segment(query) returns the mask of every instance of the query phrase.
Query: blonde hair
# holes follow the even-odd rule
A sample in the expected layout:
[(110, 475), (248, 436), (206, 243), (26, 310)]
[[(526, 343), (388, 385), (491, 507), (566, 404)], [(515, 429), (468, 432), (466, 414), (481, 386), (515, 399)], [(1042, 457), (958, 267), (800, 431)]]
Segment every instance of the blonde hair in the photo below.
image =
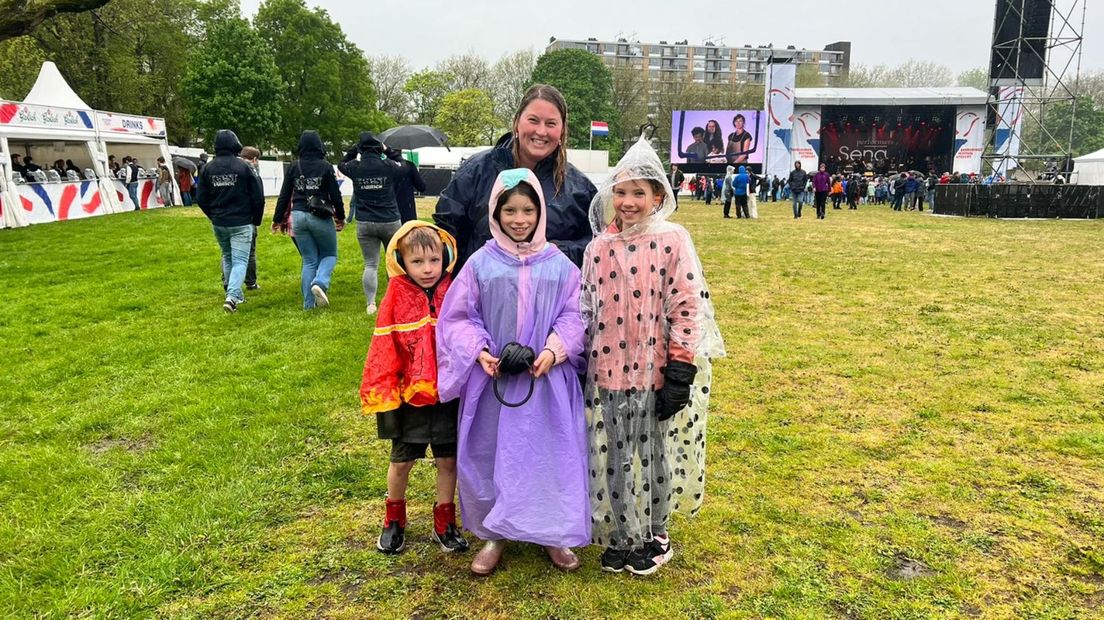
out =
[(562, 121), (562, 133), (561, 142), (558, 147), (554, 172), (554, 196), (558, 194), (566, 178), (567, 164), (567, 152), (566, 141), (568, 137), (568, 116), (566, 102), (561, 92), (553, 86), (542, 84), (534, 84), (525, 93), (514, 116), (512, 127), (514, 135), (512, 147), (512, 153), (515, 165), (519, 165), (520, 149), (516, 128), (522, 114), (529, 104), (538, 99), (548, 102), (555, 106), (561, 115)]

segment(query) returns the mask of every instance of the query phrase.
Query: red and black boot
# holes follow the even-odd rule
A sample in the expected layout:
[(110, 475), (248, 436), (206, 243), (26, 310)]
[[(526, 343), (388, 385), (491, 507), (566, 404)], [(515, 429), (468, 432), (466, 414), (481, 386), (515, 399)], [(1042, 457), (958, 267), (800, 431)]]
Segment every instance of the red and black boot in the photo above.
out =
[(405, 529), (407, 520), (406, 513), (406, 500), (396, 500), (386, 499), (385, 504), (385, 517), (383, 530), (377, 540), (377, 549), (381, 552), (388, 554), (399, 554), (405, 549)]
[(434, 517), (434, 527), (433, 540), (438, 543), (442, 550), (447, 553), (458, 552), (466, 552), (469, 548), (469, 544), (463, 536), (456, 524), (456, 516), (455, 504), (450, 502), (446, 504), (435, 504), (433, 509)]

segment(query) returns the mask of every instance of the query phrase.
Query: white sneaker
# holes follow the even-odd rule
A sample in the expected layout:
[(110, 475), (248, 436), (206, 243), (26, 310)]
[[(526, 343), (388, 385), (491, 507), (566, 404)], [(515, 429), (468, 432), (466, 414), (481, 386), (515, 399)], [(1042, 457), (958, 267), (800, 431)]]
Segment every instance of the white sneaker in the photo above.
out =
[(366, 307), (366, 313), (369, 315), (373, 315), (377, 312), (377, 308), (376, 304), (372, 303), (368, 303)]
[(311, 291), (314, 297), (316, 303), (316, 307), (326, 307), (329, 303), (328, 297), (326, 292), (318, 283), (311, 286)]

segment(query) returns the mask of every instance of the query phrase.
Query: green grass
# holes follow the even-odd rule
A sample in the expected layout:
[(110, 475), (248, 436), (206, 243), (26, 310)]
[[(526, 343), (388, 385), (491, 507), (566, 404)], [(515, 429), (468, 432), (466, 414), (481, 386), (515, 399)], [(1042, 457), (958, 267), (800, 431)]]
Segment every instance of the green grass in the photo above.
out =
[(535, 547), (512, 546), (500, 571), (486, 580), (470, 577), (465, 557), (443, 557), (428, 543), (433, 469), (419, 465), (412, 480), (409, 552), (393, 559), (373, 550), (382, 512), (387, 446), (358, 412), (357, 390), (372, 323), (363, 313), (359, 253), (351, 230), (342, 234), (331, 308), (310, 313), (300, 311), (297, 255), (288, 239), (262, 234), (258, 247), (261, 286), (235, 316), (222, 314), (216, 243), (195, 209), (129, 214), (0, 232), (0, 361), (0, 617), (561, 618), (619, 617), (920, 619), (933, 618), (1100, 618), (1104, 612), (1104, 222), (949, 220), (871, 207), (793, 222), (786, 204), (760, 206), (760, 221), (720, 220), (719, 209), (685, 200), (677, 218), (691, 230), (705, 265), (730, 356), (716, 364), (709, 436), (707, 500), (697, 520), (675, 522), (676, 561), (651, 579), (600, 573), (595, 548), (582, 550), (583, 570), (560, 575)]

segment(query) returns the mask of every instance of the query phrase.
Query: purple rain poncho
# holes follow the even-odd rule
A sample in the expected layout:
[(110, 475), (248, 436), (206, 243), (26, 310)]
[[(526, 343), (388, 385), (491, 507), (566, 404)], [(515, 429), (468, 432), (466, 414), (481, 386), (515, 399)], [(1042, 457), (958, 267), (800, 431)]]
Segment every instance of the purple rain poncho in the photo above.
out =
[[(545, 241), (544, 199), (534, 237), (527, 243), (512, 242), (492, 216), (490, 225), (493, 239), (473, 254), (447, 292), (437, 323), (438, 385), (442, 401), (460, 397), (457, 465), (460, 503), (464, 527), (483, 540), (512, 540), (559, 547), (588, 545), (591, 537), (589, 495), (587, 483), (587, 439), (581, 387), (577, 376), (583, 369), (584, 326), (579, 309), (580, 271), (557, 247)], [(555, 352), (557, 364), (535, 382), (533, 395), (525, 404), (515, 408), (503, 406), (493, 393), (491, 379), (476, 360), (485, 346), (496, 358), (506, 344), (516, 341), (540, 353), (546, 346)], [(490, 198), (490, 213), (494, 213), (497, 198), (506, 185), (513, 188), (520, 179), (534, 186), (541, 197), (540, 184), (530, 171), (510, 170), (500, 174)], [(506, 402), (522, 401), (529, 387), (529, 374), (498, 378)]]

